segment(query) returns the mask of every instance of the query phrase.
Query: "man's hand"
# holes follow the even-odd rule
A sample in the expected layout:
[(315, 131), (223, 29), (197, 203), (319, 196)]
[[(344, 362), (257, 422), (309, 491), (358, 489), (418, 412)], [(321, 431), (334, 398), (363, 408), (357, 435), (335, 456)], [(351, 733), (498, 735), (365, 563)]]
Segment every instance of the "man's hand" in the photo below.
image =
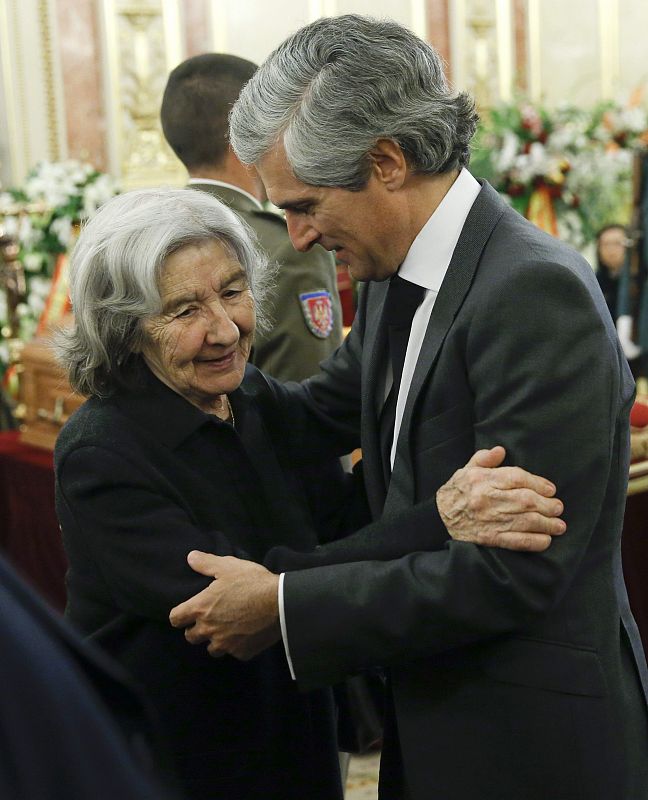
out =
[(466, 465), (455, 473), (437, 492), (437, 504), (440, 515), (451, 537), (456, 540), (507, 549), (540, 552), (548, 548), (554, 536), (561, 535), (566, 529), (566, 524), (558, 518), (563, 512), (563, 503), (555, 497), (556, 487), (549, 481), (517, 467), (499, 467), (505, 456), (505, 448), (499, 447), (477, 451)]
[(170, 621), (173, 627), (185, 627), (185, 638), (192, 644), (209, 642), (207, 650), (214, 657), (230, 654), (241, 660), (248, 660), (281, 639), (278, 604), (278, 590), (279, 576), (271, 573), (259, 564), (229, 556), (221, 557), (192, 550), (187, 557), (189, 565), (198, 573), (216, 578), (206, 589), (173, 609), (170, 614)]

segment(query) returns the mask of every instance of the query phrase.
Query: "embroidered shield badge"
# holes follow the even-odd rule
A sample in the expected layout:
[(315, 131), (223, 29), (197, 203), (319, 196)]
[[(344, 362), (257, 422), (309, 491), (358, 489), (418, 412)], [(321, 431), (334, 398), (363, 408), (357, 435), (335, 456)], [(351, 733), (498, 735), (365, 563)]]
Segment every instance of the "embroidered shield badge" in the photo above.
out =
[(323, 290), (303, 293), (299, 294), (299, 299), (308, 329), (318, 338), (326, 338), (330, 335), (333, 325), (333, 317), (332, 298), (330, 292)]

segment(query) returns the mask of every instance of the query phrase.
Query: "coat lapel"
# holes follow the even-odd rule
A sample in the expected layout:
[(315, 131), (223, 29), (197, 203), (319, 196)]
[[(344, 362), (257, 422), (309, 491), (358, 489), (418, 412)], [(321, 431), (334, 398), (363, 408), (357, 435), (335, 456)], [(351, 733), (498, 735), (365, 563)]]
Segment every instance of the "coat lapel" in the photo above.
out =
[(470, 288), (485, 246), (495, 226), (504, 212), (506, 205), (488, 183), (484, 184), (467, 217), (434, 306), (413, 376), (405, 407), (398, 440), (395, 468), (392, 474), (385, 506), (385, 514), (414, 502), (414, 481), (410, 448), (410, 439), (413, 413), (422, 389), (434, 368), (442, 344)]
[(362, 394), (361, 432), (362, 451), (365, 475), (372, 476), (366, 482), (367, 494), (372, 515), (376, 518), (381, 514), (385, 498), (386, 488), (384, 481), (378, 422), (383, 402), (383, 370), (385, 365), (386, 333), (384, 326), (380, 325), (389, 282), (385, 281), (380, 283), (372, 283), (367, 289), (367, 304), (363, 350), (361, 390)]

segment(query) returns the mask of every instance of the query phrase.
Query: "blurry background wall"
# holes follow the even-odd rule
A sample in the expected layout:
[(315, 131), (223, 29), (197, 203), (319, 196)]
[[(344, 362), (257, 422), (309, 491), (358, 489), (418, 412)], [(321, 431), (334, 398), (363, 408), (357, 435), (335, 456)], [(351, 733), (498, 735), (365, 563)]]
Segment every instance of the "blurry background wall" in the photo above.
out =
[(21, 184), (29, 170), (40, 160), (81, 159), (114, 176), (123, 188), (166, 182), (181, 183), (184, 175), (163, 142), (156, 115), (167, 72), (183, 58), (205, 51), (226, 51), (260, 62), (290, 31), (320, 16), (356, 12), (395, 18), (434, 44), (444, 56), (453, 83), (475, 93), (482, 108), (513, 97), (518, 90), (551, 107), (565, 101), (586, 106), (605, 98), (625, 99), (648, 78), (644, 39), (648, 24), (648, 2), (639, 0), (370, 0), (0, 0), (0, 182), (4, 187)]

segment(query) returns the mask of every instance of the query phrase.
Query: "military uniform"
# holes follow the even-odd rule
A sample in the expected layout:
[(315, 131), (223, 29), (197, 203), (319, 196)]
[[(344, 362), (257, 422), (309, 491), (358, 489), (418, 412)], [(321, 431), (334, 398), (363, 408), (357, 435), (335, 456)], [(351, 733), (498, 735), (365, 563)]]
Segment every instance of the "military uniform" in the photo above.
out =
[(319, 372), (319, 363), (333, 352), (342, 341), (342, 316), (337, 284), (334, 258), (317, 244), (307, 253), (297, 252), (290, 242), (285, 221), (277, 214), (263, 210), (252, 197), (232, 186), (208, 181), (194, 180), (188, 187), (208, 192), (226, 204), (251, 226), (257, 235), (259, 243), (273, 261), (280, 265), (276, 289), (272, 297), (271, 309), (272, 329), (266, 334), (257, 333), (250, 361), (260, 369), (280, 380), (301, 380)]

